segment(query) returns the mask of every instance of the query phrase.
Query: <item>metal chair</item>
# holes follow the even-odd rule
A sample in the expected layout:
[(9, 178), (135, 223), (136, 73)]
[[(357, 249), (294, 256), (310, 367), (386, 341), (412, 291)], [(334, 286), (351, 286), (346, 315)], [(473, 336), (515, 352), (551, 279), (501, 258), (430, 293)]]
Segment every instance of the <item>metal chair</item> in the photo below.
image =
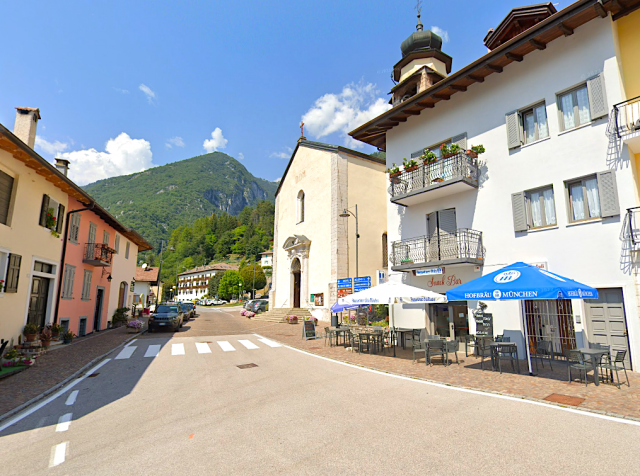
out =
[(567, 350), (568, 366), (568, 379), (570, 383), (572, 381), (571, 376), (571, 370), (575, 369), (579, 371), (581, 377), (584, 373), (585, 386), (588, 386), (587, 373), (591, 368), (591, 365), (586, 365), (585, 363), (583, 354), (579, 351), (575, 350)]
[(537, 344), (535, 353), (532, 357), (535, 359), (536, 365), (536, 372), (538, 369), (538, 358), (541, 362), (544, 369), (544, 360), (548, 358), (551, 370), (553, 370), (552, 365), (552, 361), (554, 357), (553, 347), (550, 341), (539, 340)]
[(416, 353), (421, 354), (419, 353), (424, 353), (426, 360), (426, 347), (422, 337), (427, 332), (423, 329), (414, 329), (412, 335), (412, 346), (413, 362), (416, 363)]
[(443, 341), (444, 343), (444, 348), (445, 356), (447, 361), (447, 365), (449, 365), (449, 353), (454, 353), (454, 354), (456, 358), (456, 362), (459, 366), (459, 360), (457, 354), (457, 353), (459, 349), (459, 343), (456, 339), (452, 341)]
[(494, 353), (493, 359), (497, 361), (499, 372), (502, 373), (501, 365), (502, 361), (508, 359), (511, 363), (514, 373), (517, 365), (517, 372), (520, 373), (519, 363), (516, 346), (506, 346), (493, 346), (492, 349)]
[(440, 339), (435, 340), (426, 340), (426, 358), (425, 360), (427, 365), (431, 364), (431, 360), (432, 356), (437, 355), (441, 356), (444, 364), (446, 367), (446, 361), (444, 345), (445, 341)]
[(479, 345), (477, 345), (477, 349), (481, 358), (481, 370), (484, 370), (484, 362), (485, 358), (489, 357), (492, 362), (493, 357), (492, 353), (492, 349), (490, 345), (492, 341), (491, 339), (481, 339)]
[[(601, 361), (600, 368), (611, 372), (615, 371), (617, 379), (617, 386), (620, 390), (620, 383), (618, 371), (623, 369), (627, 381), (627, 385), (630, 386), (625, 364), (624, 360), (626, 356), (627, 350), (623, 350), (621, 351), (617, 351), (615, 358), (612, 362), (610, 355), (604, 355)], [(622, 364), (621, 368), (618, 364)]]
[(333, 343), (332, 338), (335, 333), (334, 331), (330, 330), (329, 326), (324, 328), (325, 332), (325, 336), (324, 334), (325, 340), (325, 347), (328, 339), (331, 347), (333, 346)]
[(495, 340), (493, 341), (498, 342), (504, 342), (504, 335), (497, 335), (496, 337), (495, 335)]
[(469, 347), (473, 347), (474, 352), (477, 344), (476, 337), (475, 335), (468, 335), (466, 336), (465, 337), (465, 356), (468, 357), (468, 351)]

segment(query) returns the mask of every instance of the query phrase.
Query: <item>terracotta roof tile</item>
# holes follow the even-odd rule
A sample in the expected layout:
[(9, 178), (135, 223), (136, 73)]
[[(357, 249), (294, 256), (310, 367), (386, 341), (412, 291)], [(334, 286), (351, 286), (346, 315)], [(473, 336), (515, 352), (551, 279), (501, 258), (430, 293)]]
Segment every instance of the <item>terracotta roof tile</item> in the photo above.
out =
[(137, 283), (138, 281), (143, 282), (156, 282), (158, 279), (159, 267), (147, 267), (145, 270), (141, 267), (136, 267), (135, 279)]

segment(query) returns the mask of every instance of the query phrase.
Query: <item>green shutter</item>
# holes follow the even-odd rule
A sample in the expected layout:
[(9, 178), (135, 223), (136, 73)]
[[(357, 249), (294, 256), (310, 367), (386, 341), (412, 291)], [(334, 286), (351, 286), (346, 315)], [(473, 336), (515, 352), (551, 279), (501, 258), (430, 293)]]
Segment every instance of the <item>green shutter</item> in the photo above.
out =
[(21, 255), (11, 254), (9, 255), (7, 276), (5, 286), (5, 292), (10, 293), (16, 293), (18, 289), (19, 278), (21, 262)]
[(49, 196), (45, 194), (43, 197), (39, 222), (40, 227), (41, 226), (46, 227), (46, 218), (49, 206)]
[(61, 204), (60, 204), (58, 208), (58, 215), (56, 227), (56, 232), (58, 233), (62, 233), (63, 225), (65, 217), (65, 206)]

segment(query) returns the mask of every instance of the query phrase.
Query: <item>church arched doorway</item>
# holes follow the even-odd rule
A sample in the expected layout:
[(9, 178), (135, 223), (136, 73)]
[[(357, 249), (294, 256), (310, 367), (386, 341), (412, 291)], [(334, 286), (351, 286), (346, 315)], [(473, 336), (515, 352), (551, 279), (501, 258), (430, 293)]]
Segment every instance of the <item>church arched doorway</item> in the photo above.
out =
[(301, 265), (299, 259), (295, 258), (292, 262), (291, 266), (291, 270), (293, 283), (293, 308), (300, 308), (300, 304), (301, 300), (300, 298), (301, 290)]

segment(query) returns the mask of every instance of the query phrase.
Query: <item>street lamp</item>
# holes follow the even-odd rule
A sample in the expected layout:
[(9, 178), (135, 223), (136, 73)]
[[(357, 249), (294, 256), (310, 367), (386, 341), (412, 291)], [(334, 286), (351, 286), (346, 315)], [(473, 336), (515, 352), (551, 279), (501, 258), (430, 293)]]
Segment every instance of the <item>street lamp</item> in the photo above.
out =
[(342, 213), (339, 214), (339, 218), (340, 217), (348, 218), (350, 215), (354, 217), (356, 221), (356, 277), (359, 277), (358, 266), (358, 249), (359, 237), (358, 228), (358, 222), (357, 203), (355, 206), (355, 214), (349, 210), (345, 208)]

